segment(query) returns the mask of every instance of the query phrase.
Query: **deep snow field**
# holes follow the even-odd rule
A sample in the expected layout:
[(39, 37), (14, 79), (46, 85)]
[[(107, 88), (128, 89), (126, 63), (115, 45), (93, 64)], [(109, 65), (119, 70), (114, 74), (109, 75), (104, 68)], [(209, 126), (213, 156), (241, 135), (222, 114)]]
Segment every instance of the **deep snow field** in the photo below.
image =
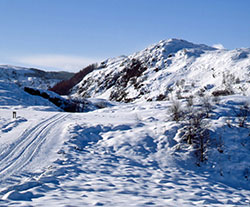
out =
[[(249, 117), (245, 123), (245, 127), (238, 127), (237, 120), (232, 116), (232, 111), (242, 104), (250, 102), (250, 96), (227, 96), (221, 99), (218, 103), (214, 103), (209, 124), (211, 143), (207, 150), (207, 160), (198, 164), (191, 146), (180, 142), (180, 133), (181, 123), (173, 122), (169, 113), (170, 101), (154, 102), (142, 102), (126, 104), (114, 104), (114, 106), (86, 113), (69, 113), (61, 112), (53, 105), (39, 97), (29, 95), (13, 85), (0, 82), (0, 206), (163, 206), (250, 206), (250, 142)], [(12, 119), (12, 113), (15, 109), (18, 118)]]

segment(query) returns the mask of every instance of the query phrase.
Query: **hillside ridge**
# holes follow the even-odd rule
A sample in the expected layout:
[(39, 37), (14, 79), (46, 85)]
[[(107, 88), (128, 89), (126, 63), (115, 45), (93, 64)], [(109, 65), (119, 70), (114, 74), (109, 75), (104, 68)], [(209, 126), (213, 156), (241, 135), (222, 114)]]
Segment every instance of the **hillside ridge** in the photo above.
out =
[(74, 73), (63, 71), (45, 71), (40, 69), (23, 67), (8, 65), (0, 65), (0, 80), (5, 81), (12, 83), (16, 83), (19, 86), (24, 87), (26, 86), (31, 87), (35, 87), (44, 89), (48, 89), (53, 86), (57, 83), (63, 80), (66, 80), (70, 78), (74, 75)]
[(81, 82), (72, 89), (71, 95), (80, 98), (102, 98), (114, 101), (128, 102), (141, 101), (167, 100), (170, 95), (175, 95), (180, 92), (180, 84), (182, 87), (181, 92), (183, 96), (193, 95), (205, 90), (205, 93), (210, 95), (219, 91), (225, 91), (230, 90), (230, 94), (250, 94), (250, 90), (249, 86), (250, 80), (250, 48), (245, 48), (232, 50), (220, 49), (201, 44), (196, 44), (180, 39), (169, 39), (150, 46), (143, 50), (128, 56), (120, 56), (116, 58), (111, 58), (104, 61), (99, 64), (96, 69), (84, 77)]

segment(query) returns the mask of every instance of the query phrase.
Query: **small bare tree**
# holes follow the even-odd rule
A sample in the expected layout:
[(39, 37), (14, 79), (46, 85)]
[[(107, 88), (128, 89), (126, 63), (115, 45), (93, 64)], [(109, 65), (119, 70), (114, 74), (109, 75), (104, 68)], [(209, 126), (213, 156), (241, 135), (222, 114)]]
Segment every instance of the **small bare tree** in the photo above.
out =
[(170, 107), (170, 113), (172, 117), (173, 121), (179, 122), (183, 116), (183, 112), (181, 108), (181, 103), (177, 100), (172, 100), (172, 105)]
[(191, 113), (187, 114), (185, 117), (184, 126), (183, 128), (184, 134), (182, 138), (186, 143), (192, 145), (196, 150), (196, 154), (198, 157), (200, 162), (203, 162), (205, 159), (205, 154), (207, 146), (209, 139), (209, 135), (207, 127), (207, 124), (205, 120), (206, 116), (206, 114), (201, 111), (191, 111)]
[(223, 73), (223, 76), (222, 83), (224, 86), (226, 91), (231, 94), (234, 94), (233, 88), (233, 84), (237, 83), (236, 82), (236, 76), (235, 78), (234, 74), (232, 74), (228, 72), (227, 73)]
[(193, 107), (194, 103), (194, 102), (193, 98), (194, 99), (193, 95), (190, 95), (190, 96), (186, 98), (188, 108), (189, 107)]
[(210, 98), (207, 96), (203, 96), (201, 100), (203, 109), (206, 115), (206, 118), (208, 118), (210, 114), (210, 113), (212, 110), (212, 105), (210, 101)]
[(239, 122), (239, 127), (244, 127), (246, 126), (246, 122), (249, 115), (250, 117), (250, 111), (249, 104), (246, 103), (240, 107), (239, 110), (235, 110), (235, 112)]

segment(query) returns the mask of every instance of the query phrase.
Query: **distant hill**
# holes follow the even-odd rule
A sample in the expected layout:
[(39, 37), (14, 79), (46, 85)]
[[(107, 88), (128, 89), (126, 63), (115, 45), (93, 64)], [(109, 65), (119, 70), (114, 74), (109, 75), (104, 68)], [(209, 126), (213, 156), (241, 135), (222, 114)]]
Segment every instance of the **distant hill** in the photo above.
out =
[(6, 82), (16, 83), (17, 85), (22, 86), (34, 87), (43, 89), (47, 89), (52, 87), (57, 83), (63, 80), (70, 79), (74, 74), (75, 73), (61, 71), (59, 72), (49, 72), (38, 69), (13, 66), (7, 65), (0, 65), (0, 80), (4, 80)]

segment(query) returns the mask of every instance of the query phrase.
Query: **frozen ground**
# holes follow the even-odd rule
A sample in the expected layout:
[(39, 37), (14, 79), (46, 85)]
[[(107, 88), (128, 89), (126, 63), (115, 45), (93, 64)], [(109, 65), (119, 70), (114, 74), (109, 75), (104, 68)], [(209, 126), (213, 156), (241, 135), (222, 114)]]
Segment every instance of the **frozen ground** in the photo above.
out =
[[(220, 105), (215, 108), (210, 127), (213, 140), (219, 134), (223, 140), (223, 154), (211, 147), (208, 151), (208, 160), (197, 167), (195, 158), (187, 146), (178, 149), (178, 132), (180, 125), (170, 120), (168, 112), (170, 102), (155, 102), (131, 104), (123, 104), (87, 113), (69, 113), (57, 112), (55, 108), (49, 107), (35, 106), (36, 101), (27, 108), (24, 98), (21, 105), (7, 105), (2, 103), (0, 107), (0, 206), (163, 206), (249, 206), (250, 199), (249, 171), (250, 162), (249, 153), (250, 149), (249, 128), (239, 128), (232, 118), (230, 128), (227, 121), (230, 107), (239, 105), (243, 101), (249, 101), (249, 98), (231, 96), (222, 100)], [(17, 110), (17, 119), (11, 119), (13, 109)], [(3, 94), (9, 94), (7, 90)], [(27, 99), (31, 96), (27, 95)]]

